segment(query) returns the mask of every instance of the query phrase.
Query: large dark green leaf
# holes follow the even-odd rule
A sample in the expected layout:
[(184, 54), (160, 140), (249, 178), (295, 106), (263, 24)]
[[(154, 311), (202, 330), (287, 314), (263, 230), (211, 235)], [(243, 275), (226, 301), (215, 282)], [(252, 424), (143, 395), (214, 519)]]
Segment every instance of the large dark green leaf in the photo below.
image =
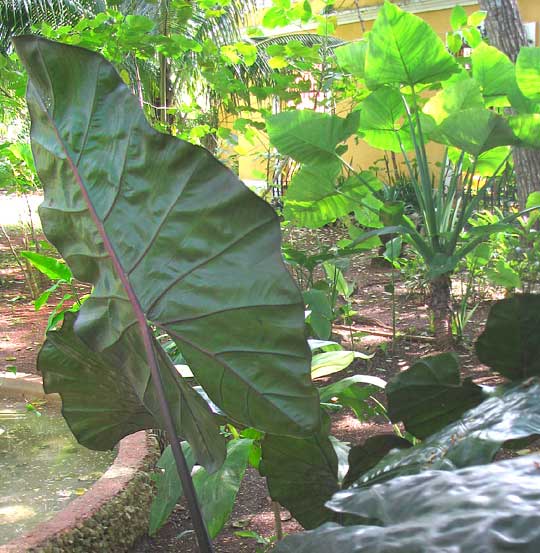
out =
[(359, 112), (353, 112), (346, 118), (341, 118), (333, 115), (307, 110), (297, 110), (280, 113), (267, 118), (266, 123), (270, 141), (281, 154), (290, 156), (301, 163), (321, 165), (328, 163), (334, 163), (337, 158), (336, 147), (357, 131)]
[(429, 468), (452, 470), (470, 465), (483, 464), (490, 462), (496, 452), (505, 441), (523, 438), (540, 433), (540, 403), (538, 399), (540, 392), (540, 384), (536, 379), (511, 388), (502, 395), (489, 398), (476, 407), (465, 413), (462, 418), (429, 437), (420, 444), (409, 450), (392, 452), (382, 459), (377, 465), (362, 476), (358, 483), (362, 485), (370, 485), (375, 482), (388, 480), (397, 476), (408, 474), (415, 474)]
[(369, 489), (354, 489), (338, 492), (328, 504), (331, 510), (378, 522), (374, 525), (340, 527), (336, 524), (327, 524), (314, 531), (289, 536), (275, 548), (276, 553), (372, 553), (376, 552), (387, 553), (493, 553), (514, 552), (534, 553), (540, 549), (540, 529), (538, 512), (540, 508), (540, 489), (538, 485), (540, 456), (535, 455), (500, 462), (484, 467), (471, 467), (454, 472), (430, 471), (419, 475), (400, 478)]
[(407, 449), (411, 447), (411, 443), (405, 439), (393, 434), (380, 434), (368, 438), (363, 444), (355, 446), (350, 449), (348, 458), (349, 468), (343, 483), (343, 488), (349, 487), (365, 473), (376, 465), (386, 454), (395, 449)]
[[(74, 434), (82, 445), (93, 449), (104, 450), (111, 449), (121, 438), (138, 430), (149, 428), (156, 424), (154, 417), (158, 412), (158, 406), (153, 404), (145, 406), (140, 396), (144, 397), (145, 391), (138, 395), (130, 384), (129, 376), (119, 369), (121, 361), (112, 354), (100, 353), (92, 350), (78, 338), (73, 329), (75, 314), (66, 312), (62, 329), (49, 332), (38, 357), (37, 368), (43, 374), (44, 388), (47, 393), (60, 393), (63, 400), (63, 413)], [(179, 379), (178, 383), (172, 382), (173, 389), (187, 394), (183, 401), (193, 401), (193, 410), (199, 412), (200, 424), (204, 424), (202, 419), (211, 417), (205, 405), (189, 387)], [(151, 382), (148, 377), (146, 382), (148, 389), (147, 396), (152, 397)], [(176, 414), (181, 418), (181, 410), (175, 410)]]
[(456, 355), (452, 353), (445, 353), (424, 358), (416, 362), (407, 370), (400, 373), (389, 382), (386, 388), (388, 403), (388, 414), (392, 422), (403, 422), (407, 431), (419, 438), (423, 439), (458, 419), (466, 411), (482, 402), (483, 397), (481, 388), (468, 379), (461, 383), (460, 376), (459, 361)]
[(259, 470), (267, 479), (268, 487), (271, 497), (289, 510), (298, 521), (306, 528), (314, 528), (323, 523), (333, 519), (333, 514), (324, 507), (325, 502), (340, 488), (340, 482), (344, 478), (347, 467), (348, 448), (329, 437), (327, 431), (322, 431), (310, 438), (302, 439), (271, 435), (266, 435), (262, 442), (262, 458)]
[(385, 85), (398, 85), (402, 84), (413, 85), (420, 83), (431, 83), (445, 80), (460, 69), (454, 59), (447, 51), (442, 41), (428, 24), (417, 16), (405, 12), (390, 2), (385, 2), (379, 13), (368, 38), (368, 49), (365, 64), (365, 76), (368, 86), (373, 89)]
[[(210, 398), (235, 420), (268, 431), (308, 434), (319, 424), (318, 396), (310, 380), (310, 352), (304, 338), (303, 300), (281, 260), (279, 221), (271, 208), (253, 194), (205, 150), (153, 130), (146, 121), (140, 106), (111, 65), (96, 53), (34, 37), (22, 37), (16, 40), (16, 48), (29, 73), (28, 101), (32, 119), (32, 141), (37, 170), (45, 188), (45, 200), (40, 209), (44, 230), (71, 268), (77, 279), (94, 284), (94, 292), (82, 307), (74, 326), (75, 333), (92, 350), (114, 356), (131, 387), (147, 407), (154, 394), (148, 382), (148, 365), (155, 357), (166, 375), (161, 349), (150, 338), (150, 324), (168, 333), (178, 345), (199, 383), (204, 387)], [(181, 414), (185, 420), (194, 419), (186, 405)], [(180, 428), (176, 429), (191, 443), (193, 437)]]
[(486, 327), (476, 343), (476, 352), (481, 362), (486, 364), (511, 380), (522, 380), (530, 376), (540, 376), (540, 296), (531, 294), (525, 294), (499, 301), (493, 305), (488, 316)]

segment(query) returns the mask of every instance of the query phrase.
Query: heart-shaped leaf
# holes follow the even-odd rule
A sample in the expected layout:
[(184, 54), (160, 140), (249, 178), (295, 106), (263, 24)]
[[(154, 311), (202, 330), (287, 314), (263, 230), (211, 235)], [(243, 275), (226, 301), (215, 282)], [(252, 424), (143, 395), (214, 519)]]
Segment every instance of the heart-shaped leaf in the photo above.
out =
[(540, 376), (540, 296), (532, 294), (524, 294), (496, 302), (492, 307), (489, 314), (485, 329), (476, 342), (476, 350), (479, 360), (511, 380), (522, 380), (530, 376)]
[(381, 9), (368, 37), (368, 49), (365, 64), (365, 76), (368, 87), (374, 89), (384, 85), (411, 85), (443, 81), (460, 69), (452, 56), (447, 52), (443, 43), (432, 28), (419, 17), (405, 12), (395, 5), (387, 1)]
[(362, 103), (359, 130), (363, 139), (373, 147), (400, 153), (402, 149), (409, 150), (414, 149), (409, 129), (403, 127), (406, 113), (402, 97), (399, 90), (389, 87), (381, 87), (369, 95)]
[(444, 353), (437, 355), (423, 358), (416, 362), (408, 369), (400, 373), (389, 382), (386, 388), (388, 403), (388, 414), (392, 422), (403, 422), (407, 431), (419, 438), (423, 439), (458, 419), (466, 411), (482, 402), (484, 398), (481, 388), (468, 379), (461, 383), (460, 378), (459, 361), (456, 355), (451, 353)]
[(266, 121), (267, 129), (271, 143), (276, 147), (281, 154), (289, 156), (302, 163), (318, 165), (335, 162), (337, 158), (336, 149), (339, 144), (347, 139), (357, 130), (359, 113), (354, 111), (346, 118), (341, 118), (333, 115), (306, 110), (283, 112), (269, 117)]

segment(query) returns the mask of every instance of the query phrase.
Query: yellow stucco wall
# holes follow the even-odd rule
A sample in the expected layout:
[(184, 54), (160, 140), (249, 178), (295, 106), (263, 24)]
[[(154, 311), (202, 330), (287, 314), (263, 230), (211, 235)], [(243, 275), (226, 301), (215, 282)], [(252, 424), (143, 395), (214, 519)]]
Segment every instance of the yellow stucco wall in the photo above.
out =
[[(244, 179), (260, 179), (261, 172), (265, 171), (265, 166), (261, 161), (256, 159), (258, 147), (241, 140), (240, 151), (246, 155), (240, 155), (239, 164), (240, 177)], [(371, 147), (361, 140), (356, 145), (352, 139), (349, 143), (349, 150), (345, 156), (348, 161), (352, 159), (355, 169), (367, 169), (383, 156), (382, 152)], [(416, 15), (425, 19), (444, 40), (447, 32), (451, 30), (450, 23), (451, 8), (416, 13)], [(518, 0), (521, 16), (523, 22), (536, 22), (536, 45), (540, 44), (540, 0)], [(336, 30), (335, 36), (348, 41), (356, 40), (362, 37), (363, 33), (362, 26), (366, 32), (373, 26), (373, 19), (360, 22), (339, 25)], [(368, 7), (382, 4), (382, 0), (337, 0), (334, 5), (337, 11), (352, 10), (356, 8), (355, 3), (362, 7)], [(428, 158), (433, 162), (441, 161), (443, 153), (443, 147), (431, 143), (428, 147)], [(479, 9), (478, 5), (463, 6), (467, 13), (471, 13)], [(322, 7), (322, 2), (312, 1), (314, 12)], [(413, 7), (416, 0), (410, 0), (406, 2), (398, 2), (398, 4)]]

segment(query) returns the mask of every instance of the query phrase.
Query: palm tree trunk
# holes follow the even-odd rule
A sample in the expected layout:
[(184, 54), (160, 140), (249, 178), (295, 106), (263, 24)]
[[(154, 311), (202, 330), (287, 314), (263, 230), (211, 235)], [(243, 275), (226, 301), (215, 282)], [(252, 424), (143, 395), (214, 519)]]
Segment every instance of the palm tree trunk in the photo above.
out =
[(442, 350), (452, 349), (454, 342), (452, 332), (451, 286), (450, 275), (446, 274), (439, 277), (431, 282), (431, 288), (430, 307), (433, 318), (434, 335), (438, 348)]
[[(518, 6), (517, 0), (479, 0), (479, 4), (482, 9), (488, 12), (485, 22), (487, 33), (490, 43), (506, 54), (514, 63), (521, 47), (528, 45)], [(521, 209), (525, 207), (526, 199), (531, 192), (540, 190), (540, 151), (526, 148), (513, 148), (514, 163), (516, 176), (519, 202)]]

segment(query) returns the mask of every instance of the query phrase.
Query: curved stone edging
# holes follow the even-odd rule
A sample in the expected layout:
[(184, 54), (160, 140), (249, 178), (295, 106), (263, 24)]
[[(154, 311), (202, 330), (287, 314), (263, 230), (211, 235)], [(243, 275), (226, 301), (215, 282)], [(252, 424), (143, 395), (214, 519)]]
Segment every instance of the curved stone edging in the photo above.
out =
[[(154, 439), (149, 436), (147, 432), (141, 431), (125, 438), (120, 442), (118, 454), (115, 461), (96, 483), (82, 496), (71, 502), (51, 519), (38, 525), (26, 535), (0, 547), (0, 553), (101, 553), (126, 552), (133, 544), (148, 528), (148, 513), (153, 494), (153, 487), (150, 475), (159, 456), (159, 450)], [(11, 387), (0, 373), (0, 379), (3, 383), (2, 389), (14, 392), (21, 392), (20, 386)], [(28, 384), (23, 385), (25, 393), (35, 393), (36, 381), (34, 376)], [(19, 378), (19, 384), (24, 378)]]

